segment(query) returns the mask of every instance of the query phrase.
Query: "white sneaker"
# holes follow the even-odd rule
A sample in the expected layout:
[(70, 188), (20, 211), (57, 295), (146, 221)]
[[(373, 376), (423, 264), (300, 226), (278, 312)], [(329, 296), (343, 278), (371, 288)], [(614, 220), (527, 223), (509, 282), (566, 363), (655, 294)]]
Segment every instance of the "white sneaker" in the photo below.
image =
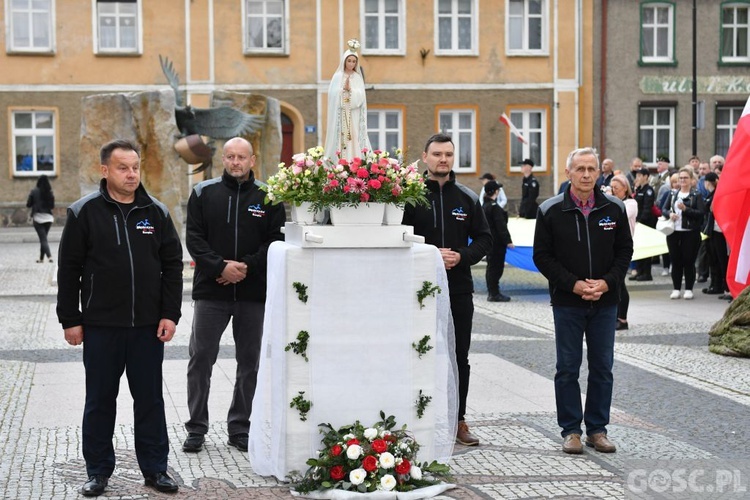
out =
[(662, 273), (661, 271), (661, 276), (670, 276), (670, 272), (669, 269), (663, 269)]
[[(680, 290), (673, 290), (670, 295), (670, 299), (674, 300), (680, 298)], [(692, 297), (692, 292), (691, 294), (691, 299)]]
[(686, 290), (684, 293), (683, 298), (686, 300), (692, 300), (694, 297), (693, 292), (690, 290)]

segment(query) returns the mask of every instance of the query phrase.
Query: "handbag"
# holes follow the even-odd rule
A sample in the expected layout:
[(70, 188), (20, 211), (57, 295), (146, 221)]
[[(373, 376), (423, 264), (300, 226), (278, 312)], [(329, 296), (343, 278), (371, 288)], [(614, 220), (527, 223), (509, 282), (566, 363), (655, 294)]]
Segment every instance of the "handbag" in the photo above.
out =
[(654, 204), (653, 206), (652, 204), (651, 211), (652, 215), (656, 217), (661, 217), (662, 215), (662, 211), (660, 207), (658, 205)]
[(672, 219), (658, 218), (656, 225), (656, 230), (662, 233), (667, 236), (671, 235), (675, 229), (674, 221), (670, 220)]

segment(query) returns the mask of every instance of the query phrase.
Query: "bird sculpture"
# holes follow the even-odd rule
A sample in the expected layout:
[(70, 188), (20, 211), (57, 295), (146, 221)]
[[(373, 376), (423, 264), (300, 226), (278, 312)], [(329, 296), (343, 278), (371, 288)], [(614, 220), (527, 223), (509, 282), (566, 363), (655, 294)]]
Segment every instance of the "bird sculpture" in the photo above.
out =
[(178, 152), (185, 161), (195, 160), (196, 156), (202, 163), (189, 174), (204, 172), (204, 176), (208, 175), (212, 166), (212, 157), (215, 150), (212, 139), (221, 139), (226, 140), (234, 137), (251, 135), (263, 126), (265, 119), (264, 115), (251, 114), (229, 107), (201, 108), (194, 108), (184, 103), (179, 88), (179, 78), (172, 62), (166, 57), (159, 56), (162, 70), (175, 94), (175, 120), (182, 138), (186, 139), (191, 136), (204, 136), (209, 138), (207, 143), (208, 149), (198, 146), (194, 138), (189, 141), (193, 155), (187, 158), (180, 152), (184, 147), (179, 148)]

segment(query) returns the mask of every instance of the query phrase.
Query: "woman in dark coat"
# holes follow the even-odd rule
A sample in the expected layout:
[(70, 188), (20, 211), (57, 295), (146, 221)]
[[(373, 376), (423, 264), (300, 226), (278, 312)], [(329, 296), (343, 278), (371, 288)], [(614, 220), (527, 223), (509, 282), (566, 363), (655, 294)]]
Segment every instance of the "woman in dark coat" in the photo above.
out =
[(45, 257), (49, 259), (49, 262), (53, 262), (48, 241), (48, 234), (55, 217), (52, 214), (55, 204), (54, 195), (47, 175), (41, 175), (38, 180), (35, 188), (32, 189), (28, 197), (26, 206), (32, 208), (32, 215), (33, 225), (38, 235), (40, 243), (40, 257), (36, 262), (40, 263), (44, 262)]
[(507, 226), (507, 214), (496, 202), (501, 186), (495, 181), (488, 181), (484, 187), (483, 209), (493, 236), (493, 246), (487, 256), (486, 281), (488, 292), (488, 302), (509, 302), (511, 298), (501, 293), (499, 286), (499, 282), (504, 272), (505, 258), (507, 248), (514, 248)]

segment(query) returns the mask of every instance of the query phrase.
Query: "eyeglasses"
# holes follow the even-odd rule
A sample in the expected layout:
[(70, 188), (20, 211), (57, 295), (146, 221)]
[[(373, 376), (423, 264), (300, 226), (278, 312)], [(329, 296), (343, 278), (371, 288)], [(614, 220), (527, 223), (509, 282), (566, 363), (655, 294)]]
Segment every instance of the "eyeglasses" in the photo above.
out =
[(679, 179), (680, 180), (690, 180), (690, 177), (684, 177), (680, 176)]

